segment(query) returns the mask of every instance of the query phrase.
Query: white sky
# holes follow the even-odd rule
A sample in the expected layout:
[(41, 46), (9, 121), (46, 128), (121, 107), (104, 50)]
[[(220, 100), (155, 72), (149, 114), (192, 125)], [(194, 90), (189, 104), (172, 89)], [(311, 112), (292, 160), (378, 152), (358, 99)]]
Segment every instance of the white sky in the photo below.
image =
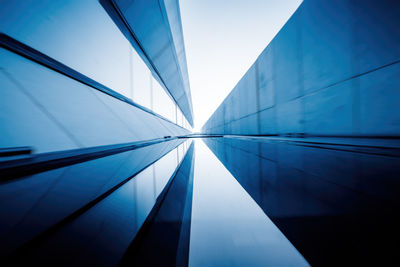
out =
[(195, 121), (195, 132), (199, 130), (254, 62), (258, 56), (299, 6), (302, 0), (180, 0), (181, 14), (192, 97)]

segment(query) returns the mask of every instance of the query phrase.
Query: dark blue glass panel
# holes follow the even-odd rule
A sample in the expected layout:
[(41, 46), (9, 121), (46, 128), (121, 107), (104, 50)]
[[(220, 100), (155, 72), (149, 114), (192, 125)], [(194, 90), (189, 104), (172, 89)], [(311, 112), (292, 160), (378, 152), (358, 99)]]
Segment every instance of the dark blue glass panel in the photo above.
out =
[(394, 155), (379, 155), (387, 152), (377, 149), (369, 148), (368, 153), (358, 151), (363, 149), (362, 146), (306, 146), (299, 143), (286, 141), (272, 141), (267, 138), (218, 138), (204, 140), (210, 148), (243, 187), (300, 252), (312, 265), (369, 264), (390, 264), (397, 261), (397, 241), (400, 237), (398, 212), (400, 204), (400, 159)]
[[(41, 173), (9, 182), (0, 186), (0, 217), (2, 218), (0, 228), (0, 241), (1, 254), (4, 256), (12, 252), (17, 248), (49, 230), (49, 228), (63, 221), (94, 201), (107, 196), (107, 192), (125, 181), (170, 151), (183, 142), (183, 140), (173, 140), (141, 148), (86, 162)], [(172, 173), (181, 159), (176, 151), (172, 151), (166, 159), (160, 161), (150, 169), (150, 173), (159, 172), (160, 178), (152, 183), (150, 189), (146, 179), (134, 179), (130, 183), (139, 183), (135, 186), (140, 194), (144, 194), (143, 203), (137, 207), (146, 210), (152, 207), (153, 199), (164, 187), (168, 178), (163, 176)], [(150, 199), (146, 198), (148, 192), (152, 192)], [(123, 195), (128, 191), (120, 189)], [(141, 174), (137, 177), (146, 176)], [(138, 210), (139, 214), (143, 212)], [(146, 192), (144, 188), (148, 188)]]
[[(308, 266), (307, 262), (286, 237), (263, 211), (245, 189), (235, 179), (217, 158), (212, 153), (200, 139), (196, 144), (196, 155), (194, 173), (193, 199), (191, 229), (189, 266)], [(247, 161), (243, 161), (235, 163), (240, 165), (251, 163)], [(227, 153), (232, 153), (228, 149)]]

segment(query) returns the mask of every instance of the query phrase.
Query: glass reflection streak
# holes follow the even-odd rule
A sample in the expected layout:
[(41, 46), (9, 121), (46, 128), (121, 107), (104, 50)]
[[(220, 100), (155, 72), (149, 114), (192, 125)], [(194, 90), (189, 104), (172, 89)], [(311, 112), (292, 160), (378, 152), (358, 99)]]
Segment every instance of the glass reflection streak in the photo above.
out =
[[(0, 185), (0, 213), (1, 219), (0, 236), (0, 252), (3, 257), (43, 233), (55, 224), (59, 223), (69, 216), (111, 189), (163, 156), (183, 142), (182, 140), (173, 140), (98, 159), (33, 175)], [(175, 148), (167, 158), (153, 167), (161, 175), (172, 167), (176, 167), (181, 157)], [(162, 184), (160, 180), (154, 187), (154, 194), (160, 190)]]
[(182, 143), (180, 147), (176, 148), (153, 164), (142, 171), (93, 207), (49, 237), (43, 242), (31, 250), (29, 254), (25, 256), (24, 262), (34, 262), (47, 265), (62, 262), (67, 265), (80, 265), (85, 264), (97, 266), (116, 266), (149, 214), (155, 204), (158, 197), (168, 182), (173, 176), (174, 172), (184, 157), (179, 155), (176, 151), (185, 147)]
[(266, 138), (217, 138), (204, 140), (219, 159), (264, 211), (312, 265), (327, 265), (356, 264), (377, 265), (397, 262), (397, 241), (400, 237), (398, 228), (399, 222), (398, 216), (400, 189), (400, 159), (395, 156), (382, 156), (370, 149), (369, 154), (357, 152), (341, 151), (339, 147), (320, 148), (303, 146), (292, 142), (270, 141)]
[(192, 216), (189, 265), (194, 266), (310, 266), (304, 258), (259, 207), (251, 197), (203, 143), (200, 139), (196, 144), (196, 157), (194, 173), (194, 182)]

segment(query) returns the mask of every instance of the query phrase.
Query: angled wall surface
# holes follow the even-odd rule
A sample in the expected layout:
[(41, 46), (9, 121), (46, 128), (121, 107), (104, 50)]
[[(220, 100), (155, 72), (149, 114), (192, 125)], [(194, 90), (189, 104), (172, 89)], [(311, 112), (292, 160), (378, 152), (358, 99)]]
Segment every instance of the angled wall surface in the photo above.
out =
[(203, 127), (203, 132), (211, 134), (275, 135), (298, 134), (325, 136), (400, 136), (400, 114), (399, 110), (400, 96), (400, 20), (400, 2), (391, 0), (376, 1), (372, 0), (360, 1), (352, 0), (328, 1), (305, 0), (295, 13), (271, 42)]
[[(176, 68), (187, 70), (183, 47), (180, 48), (179, 58), (164, 57), (162, 67), (156, 71), (148, 67), (148, 63), (157, 66), (159, 59), (153, 56), (148, 57), (128, 40), (119, 26), (99, 1), (56, 1), (40, 0), (38, 1), (0, 1), (0, 148), (21, 147), (29, 147), (38, 153), (140, 141), (188, 134), (190, 126), (183, 116), (191, 118), (191, 113), (183, 114), (180, 110), (181, 103), (164, 89), (183, 91), (183, 87), (179, 83), (184, 77), (187, 83), (187, 73)], [(180, 20), (175, 11), (168, 12), (163, 9), (165, 14), (175, 17), (160, 28), (150, 23), (154, 18), (149, 14), (130, 24), (132, 29), (139, 30), (146, 26), (150, 36), (157, 34), (171, 36), (172, 28), (180, 28)], [(172, 41), (179, 43), (181, 38), (168, 39), (169, 50), (174, 50), (176, 46)], [(138, 42), (148, 44), (147, 35), (138, 36)], [(189, 87), (185, 86), (186, 98), (190, 97)]]
[[(189, 87), (182, 87), (186, 65), (183, 46), (176, 54), (180, 57), (158, 57), (149, 53), (151, 42), (146, 41), (149, 36), (179, 35), (180, 20), (176, 10), (165, 8), (162, 14), (169, 18), (162, 28), (150, 22), (160, 19), (146, 5), (142, 11), (146, 16), (128, 12), (141, 18), (128, 24), (131, 29), (139, 30), (145, 28), (147, 33), (142, 36), (126, 34), (126, 26), (119, 23), (125, 19), (121, 14), (109, 12), (111, 1), (86, 0), (26, 0), (6, 1), (0, 0), (0, 223), (0, 265), (26, 265), (25, 260), (40, 266), (67, 265), (73, 266), (92, 265), (116, 266), (154, 209), (158, 206), (175, 178), (190, 143), (181, 137), (190, 133), (190, 124), (184, 116), (191, 118), (191, 113), (184, 113), (181, 102), (172, 92), (185, 90), (186, 98), (190, 97)], [(183, 38), (174, 37), (162, 43), (167, 51), (179, 48)], [(153, 0), (147, 3), (160, 4), (165, 2)], [(112, 1), (116, 5), (126, 1)]]
[(192, 103), (188, 75), (182, 29), (179, 5), (179, 0), (130, 0), (126, 1), (118, 0), (101, 0), (102, 5), (106, 8), (110, 15), (114, 19), (115, 15), (123, 19), (119, 22), (116, 20), (129, 40), (149, 61), (145, 61), (155, 74), (178, 105), (189, 123), (193, 126), (193, 116)]

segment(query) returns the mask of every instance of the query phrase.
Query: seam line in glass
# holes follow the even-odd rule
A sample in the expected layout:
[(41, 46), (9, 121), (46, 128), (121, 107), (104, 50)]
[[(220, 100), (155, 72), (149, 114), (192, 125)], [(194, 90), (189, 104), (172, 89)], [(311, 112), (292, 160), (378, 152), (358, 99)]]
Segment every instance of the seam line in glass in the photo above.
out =
[(7, 161), (0, 162), (0, 183), (8, 182), (20, 178), (37, 173), (75, 164), (95, 159), (104, 157), (123, 152), (163, 142), (181, 139), (176, 137), (171, 137), (167, 138), (159, 138), (143, 141), (110, 145), (92, 147), (44, 153), (33, 155), (23, 158), (7, 160)]
[(26, 58), (61, 74), (77, 81), (91, 87), (104, 93), (108, 95), (142, 110), (150, 114), (162, 119), (179, 127), (186, 130), (186, 129), (179, 125), (141, 105), (136, 103), (130, 99), (100, 83), (67, 66), (60, 62), (23, 43), (22, 43), (11, 37), (3, 33), (0, 33), (0, 47), (4, 48), (10, 51)]

